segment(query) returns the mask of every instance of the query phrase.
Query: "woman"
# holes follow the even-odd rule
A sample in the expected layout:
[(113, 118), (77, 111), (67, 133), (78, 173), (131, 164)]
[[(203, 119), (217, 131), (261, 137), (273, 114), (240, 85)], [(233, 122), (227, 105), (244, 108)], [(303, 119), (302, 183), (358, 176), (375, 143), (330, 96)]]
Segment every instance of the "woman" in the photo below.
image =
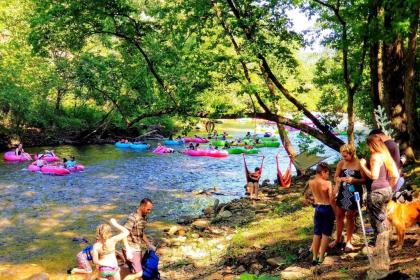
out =
[(360, 163), (355, 154), (355, 149), (353, 145), (345, 144), (340, 147), (340, 152), (343, 159), (338, 163), (334, 177), (335, 183), (334, 193), (336, 197), (336, 205), (337, 203), (336, 213), (337, 233), (336, 240), (330, 244), (330, 247), (334, 247), (341, 241), (344, 224), (344, 219), (346, 216), (347, 226), (345, 251), (350, 251), (354, 250), (351, 241), (352, 236), (355, 224), (355, 217), (357, 214), (357, 205), (355, 200), (354, 193), (357, 192), (363, 197), (363, 189), (362, 185), (366, 182), (364, 173), (361, 170)]
[(378, 135), (372, 135), (368, 137), (367, 142), (371, 152), (370, 165), (370, 169), (367, 167), (365, 158), (360, 161), (362, 170), (372, 181), (371, 188), (368, 192), (367, 197), (367, 207), (371, 224), (375, 234), (375, 238), (372, 242), (376, 242), (376, 236), (387, 229), (386, 218), (386, 206), (392, 196), (392, 187), (394, 187), (397, 181), (399, 176), (397, 167), (390, 154), (386, 146)]

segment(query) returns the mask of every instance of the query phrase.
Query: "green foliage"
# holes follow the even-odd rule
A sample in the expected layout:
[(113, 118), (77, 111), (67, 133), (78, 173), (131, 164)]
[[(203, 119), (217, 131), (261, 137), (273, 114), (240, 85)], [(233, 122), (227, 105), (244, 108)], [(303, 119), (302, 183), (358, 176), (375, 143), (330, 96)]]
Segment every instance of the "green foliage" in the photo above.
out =
[(278, 277), (265, 274), (261, 275), (255, 275), (247, 273), (243, 273), (236, 279), (239, 280), (279, 280), (280, 278)]

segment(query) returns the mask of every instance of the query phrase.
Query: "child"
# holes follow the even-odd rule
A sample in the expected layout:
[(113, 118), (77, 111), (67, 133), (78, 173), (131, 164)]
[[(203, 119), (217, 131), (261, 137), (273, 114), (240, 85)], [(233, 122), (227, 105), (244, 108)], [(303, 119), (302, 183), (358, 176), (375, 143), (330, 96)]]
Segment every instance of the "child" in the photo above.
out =
[(67, 167), (65, 168), (69, 168), (77, 166), (76, 165), (76, 161), (74, 156), (72, 156), (71, 155), (70, 160), (67, 160), (66, 165)]
[(112, 232), (111, 227), (107, 224), (102, 224), (97, 227), (97, 242), (93, 246), (92, 255), (94, 264), (99, 265), (99, 275), (101, 280), (107, 279), (120, 280), (120, 275), (119, 271), (118, 262), (115, 253), (115, 246), (117, 242), (122, 240), (128, 236), (129, 232), (126, 228), (118, 224), (116, 220), (112, 218), (110, 222), (113, 226), (121, 231), (119, 235), (112, 236)]
[(249, 181), (247, 189), (250, 194), (250, 199), (254, 199), (258, 200), (259, 186), (259, 182), (261, 175), (261, 169), (258, 167), (256, 167), (254, 172), (250, 172), (249, 175)]
[(335, 216), (333, 208), (334, 203), (332, 183), (328, 181), (330, 169), (326, 163), (321, 162), (321, 163), (317, 165), (315, 178), (309, 180), (309, 187), (314, 197), (315, 206), (314, 223), (314, 234), (312, 246), (313, 258), (312, 264), (314, 265), (322, 263), (324, 259), (324, 254), (328, 246), (329, 238), (332, 234)]
[(42, 154), (38, 154), (38, 156), (36, 162), (36, 166), (40, 168), (44, 166), (45, 165), (46, 165), (45, 161), (43, 159), (44, 155)]
[(76, 273), (81, 274), (85, 274), (85, 279), (90, 279), (90, 274), (92, 273), (92, 269), (91, 264), (93, 263), (93, 259), (92, 255), (93, 245), (89, 245), (77, 254), (76, 260), (77, 260), (78, 267), (70, 269), (66, 272), (69, 274), (74, 274)]

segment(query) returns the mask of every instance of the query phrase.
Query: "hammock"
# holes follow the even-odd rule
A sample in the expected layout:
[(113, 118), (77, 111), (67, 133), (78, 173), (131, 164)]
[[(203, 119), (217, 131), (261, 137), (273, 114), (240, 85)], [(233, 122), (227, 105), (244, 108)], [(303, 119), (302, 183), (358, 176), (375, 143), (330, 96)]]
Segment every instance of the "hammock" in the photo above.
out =
[[(251, 180), (249, 173), (250, 173), (247, 166), (245, 156), (246, 155), (242, 154), (243, 155), (245, 170), (245, 172), (247, 183), (250, 182), (250, 178)], [(260, 167), (260, 174), (262, 174), (264, 160), (264, 156), (262, 156), (262, 159)]]
[(279, 156), (277, 153), (276, 157), (277, 173), (277, 174), (279, 185), (284, 188), (289, 188), (291, 184), (292, 180), (291, 171), (292, 161), (289, 157), (289, 164), (286, 170), (283, 175), (282, 173), (279, 166), (278, 157)]
[(294, 165), (295, 165), (296, 169), (300, 170), (304, 172), (311, 167), (324, 160), (329, 157), (327, 157), (314, 155), (306, 152), (302, 152), (294, 157), (293, 158), (292, 160)]

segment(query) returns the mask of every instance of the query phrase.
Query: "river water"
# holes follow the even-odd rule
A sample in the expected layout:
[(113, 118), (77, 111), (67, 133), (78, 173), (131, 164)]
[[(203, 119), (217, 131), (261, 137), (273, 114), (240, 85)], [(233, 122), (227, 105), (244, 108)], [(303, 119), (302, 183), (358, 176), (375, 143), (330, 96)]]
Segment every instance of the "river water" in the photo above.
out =
[[(55, 153), (61, 157), (75, 156), (77, 161), (85, 165), (86, 169), (84, 173), (74, 173), (67, 176), (50, 176), (26, 171), (27, 163), (14, 163), (0, 162), (0, 233), (0, 264), (36, 262), (51, 271), (63, 269), (61, 265), (52, 265), (52, 260), (58, 258), (69, 259), (63, 263), (72, 263), (75, 254), (79, 248), (74, 248), (72, 237), (87, 237), (93, 239), (97, 225), (106, 221), (111, 217), (118, 217), (122, 223), (126, 215), (135, 210), (140, 200), (145, 197), (151, 198), (155, 205), (150, 220), (175, 221), (179, 216), (200, 214), (203, 208), (213, 204), (216, 198), (224, 202), (243, 196), (245, 180), (243, 159), (241, 155), (231, 155), (227, 158), (191, 157), (179, 153), (159, 155), (155, 155), (150, 152), (138, 152), (130, 150), (117, 149), (112, 145), (90, 145), (81, 147), (69, 146), (54, 147)], [(273, 180), (276, 176), (275, 154), (281, 153), (280, 164), (283, 171), (289, 163), (284, 149), (262, 148), (261, 151), (265, 156), (262, 178)], [(192, 192), (203, 189), (217, 187), (219, 195), (204, 196), (194, 195)], [(261, 157), (247, 156), (248, 167), (252, 169), (260, 164)], [(328, 161), (337, 160), (337, 153), (327, 148), (327, 154), (332, 157)], [(31, 153), (50, 147), (26, 149)], [(289, 136), (295, 142), (297, 133), (293, 132)]]

